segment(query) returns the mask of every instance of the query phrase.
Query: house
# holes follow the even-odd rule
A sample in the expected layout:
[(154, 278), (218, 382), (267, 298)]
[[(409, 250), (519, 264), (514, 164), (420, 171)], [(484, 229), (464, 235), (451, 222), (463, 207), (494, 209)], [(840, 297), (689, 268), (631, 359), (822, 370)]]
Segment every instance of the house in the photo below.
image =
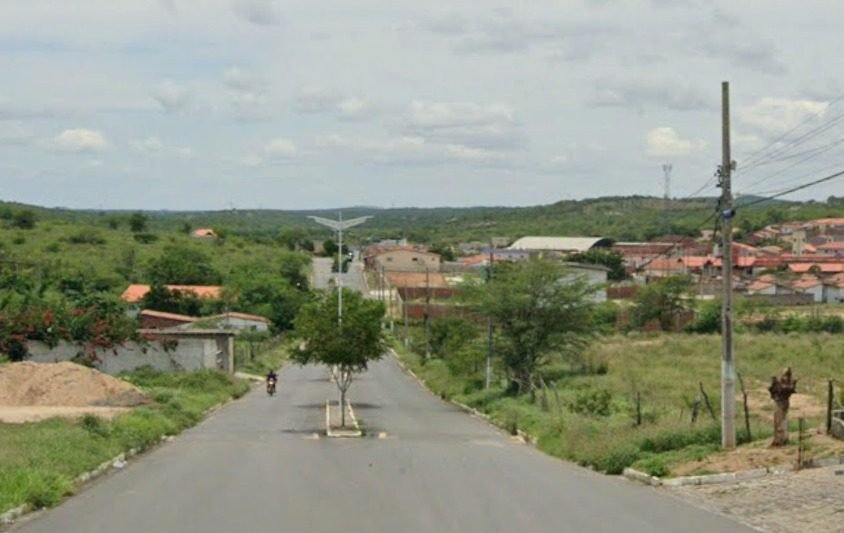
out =
[(393, 272), (440, 272), (441, 258), (438, 254), (406, 248), (399, 248), (380, 252), (376, 255), (367, 259), (372, 268), (378, 271)]
[(820, 255), (844, 257), (844, 242), (830, 242), (816, 246), (817, 252)]
[(824, 279), (824, 303), (840, 303), (844, 302), (844, 273), (839, 273)]
[[(201, 299), (207, 299), (212, 300), (221, 298), (222, 294), (222, 287), (218, 286), (180, 285), (164, 285), (168, 290), (182, 292), (191, 293)], [(143, 284), (130, 284), (124, 291), (121, 296), (124, 301), (131, 304), (138, 304), (150, 290), (152, 286)]]
[(594, 287), (595, 291), (591, 296), (594, 301), (599, 303), (607, 301), (607, 290), (606, 286), (610, 269), (602, 265), (570, 262), (564, 263), (568, 273), (567, 279), (581, 279), (590, 285)]
[(831, 232), (835, 232), (844, 229), (844, 218), (821, 218), (823, 219), (818, 219), (811, 222), (812, 225), (817, 228), (820, 233), (825, 234)]
[(761, 276), (756, 279), (751, 281), (746, 287), (746, 293), (749, 295), (761, 295), (766, 296), (787, 295), (794, 294), (795, 291), (784, 282), (779, 280), (774, 276), (769, 274)]
[(139, 313), (138, 317), (141, 329), (161, 329), (178, 327), (192, 324), (199, 319), (195, 317), (173, 313), (144, 309)]
[(545, 254), (567, 254), (583, 252), (593, 249), (609, 249), (612, 243), (611, 239), (599, 237), (558, 237), (536, 236), (526, 236), (517, 240), (506, 249), (513, 250), (527, 251), (533, 255), (537, 255), (541, 257)]
[(261, 316), (236, 312), (228, 312), (203, 319), (203, 321), (213, 321), (218, 328), (229, 330), (265, 332), (269, 330), (270, 322), (267, 318)]
[(215, 231), (211, 228), (199, 228), (191, 231), (191, 237), (201, 239), (216, 239), (218, 236)]
[(791, 287), (798, 293), (811, 294), (815, 303), (820, 303), (824, 301), (824, 282), (818, 277), (811, 274), (805, 274), (791, 283)]

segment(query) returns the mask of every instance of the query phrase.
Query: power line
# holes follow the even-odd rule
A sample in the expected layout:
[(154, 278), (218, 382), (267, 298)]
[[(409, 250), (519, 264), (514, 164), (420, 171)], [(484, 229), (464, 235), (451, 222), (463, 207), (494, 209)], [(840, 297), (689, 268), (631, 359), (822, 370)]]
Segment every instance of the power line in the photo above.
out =
[[(831, 107), (844, 99), (844, 93), (834, 99), (823, 108), (805, 118), (801, 122), (773, 140), (768, 144), (762, 148), (757, 150), (749, 155), (745, 162), (746, 167), (740, 172), (744, 173), (758, 164), (753, 163), (754, 159), (764, 159), (764, 154), (778, 143), (802, 127), (829, 110)], [(785, 147), (781, 147), (780, 150), (789, 146), (787, 144)]]
[(746, 208), (767, 201), (773, 200), (792, 193), (844, 176), (844, 171), (840, 171), (828, 176), (815, 180), (811, 182), (787, 189), (776, 194), (755, 200), (748, 203), (741, 207)]
[(844, 143), (844, 137), (834, 142), (821, 147), (816, 148), (812, 151), (808, 151), (808, 155), (784, 167), (780, 170), (755, 181), (747, 186), (749, 188), (763, 183), (768, 180), (781, 175), (794, 167), (807, 162), (818, 157), (823, 154)]
[[(660, 257), (666, 256), (675, 250), (683, 241), (683, 239), (675, 241), (665, 250), (656, 255), (637, 267), (636, 271), (641, 271)], [(716, 217), (717, 213), (717, 208), (704, 220), (695, 227), (694, 230), (699, 230)]]

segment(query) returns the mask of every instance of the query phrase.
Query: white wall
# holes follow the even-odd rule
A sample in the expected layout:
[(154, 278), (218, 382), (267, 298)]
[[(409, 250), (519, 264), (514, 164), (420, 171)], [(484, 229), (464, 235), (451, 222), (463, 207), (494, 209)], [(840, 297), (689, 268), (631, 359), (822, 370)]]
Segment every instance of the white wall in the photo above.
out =
[(601, 285), (592, 297), (594, 301), (599, 303), (607, 301), (606, 287), (604, 286), (607, 282), (607, 272), (599, 269), (585, 268), (580, 268), (568, 265), (566, 268), (575, 277), (581, 278), (593, 285)]
[[(221, 350), (215, 338), (180, 338), (176, 347), (166, 351), (160, 342), (154, 340), (144, 347), (132, 341), (112, 349), (100, 349), (96, 351), (99, 361), (93, 365), (99, 370), (114, 375), (125, 371), (129, 371), (145, 366), (150, 366), (161, 371), (191, 371), (203, 369), (213, 369), (228, 370), (228, 362), (219, 358)], [(41, 342), (31, 340), (28, 344), (30, 356), (28, 360), (47, 363), (67, 361), (76, 357), (84, 350), (78, 345), (62, 341), (56, 346), (52, 348)]]

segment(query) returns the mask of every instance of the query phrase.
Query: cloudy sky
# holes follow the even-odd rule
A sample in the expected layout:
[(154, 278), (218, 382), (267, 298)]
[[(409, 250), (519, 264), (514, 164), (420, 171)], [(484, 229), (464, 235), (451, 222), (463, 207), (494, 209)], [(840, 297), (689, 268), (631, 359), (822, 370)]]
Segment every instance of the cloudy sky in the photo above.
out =
[[(843, 139), (844, 56), (840, 55), (844, 5), (836, 0), (778, 0), (534, 0), (508, 3), (491, 0), (428, 0), (424, 2), (349, 0), (31, 0), (0, 2), (0, 198), (52, 206), (161, 209), (308, 208), (342, 206), (526, 205), (593, 196), (662, 193), (662, 163), (672, 163), (672, 193), (681, 197), (704, 185), (720, 160), (720, 81), (732, 81), (734, 156), (740, 166), (735, 185), (739, 192), (773, 192), (844, 166), (837, 140)], [(823, 198), (844, 189), (840, 181), (794, 196)]]

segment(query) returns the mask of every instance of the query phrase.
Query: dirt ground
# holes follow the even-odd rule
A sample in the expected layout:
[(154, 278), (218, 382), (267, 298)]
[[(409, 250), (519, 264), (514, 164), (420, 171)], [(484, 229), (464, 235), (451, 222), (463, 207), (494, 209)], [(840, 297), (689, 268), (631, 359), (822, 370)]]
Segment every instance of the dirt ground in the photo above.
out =
[(110, 418), (135, 406), (146, 404), (150, 401), (141, 390), (131, 384), (91, 368), (68, 362), (50, 363), (19, 362), (0, 366), (0, 421), (15, 423), (37, 421), (55, 416), (74, 417), (91, 414)]
[(0, 406), (0, 422), (4, 423), (17, 424), (31, 422), (36, 422), (56, 417), (67, 418), (78, 418), (89, 414), (97, 416), (101, 418), (110, 419), (118, 415), (131, 411), (131, 408), (121, 407), (81, 407), (59, 406), (28, 406), (18, 407)]
[[(771, 447), (766, 441), (747, 446), (743, 446), (729, 452), (723, 452), (709, 456), (699, 461), (693, 461), (671, 468), (672, 475), (677, 476), (695, 475), (703, 473), (711, 473), (734, 472), (787, 464), (796, 465), (798, 457), (797, 434), (793, 433), (790, 437), (790, 445), (783, 447)], [(808, 459), (844, 455), (844, 442), (815, 431), (807, 435), (805, 457)]]

